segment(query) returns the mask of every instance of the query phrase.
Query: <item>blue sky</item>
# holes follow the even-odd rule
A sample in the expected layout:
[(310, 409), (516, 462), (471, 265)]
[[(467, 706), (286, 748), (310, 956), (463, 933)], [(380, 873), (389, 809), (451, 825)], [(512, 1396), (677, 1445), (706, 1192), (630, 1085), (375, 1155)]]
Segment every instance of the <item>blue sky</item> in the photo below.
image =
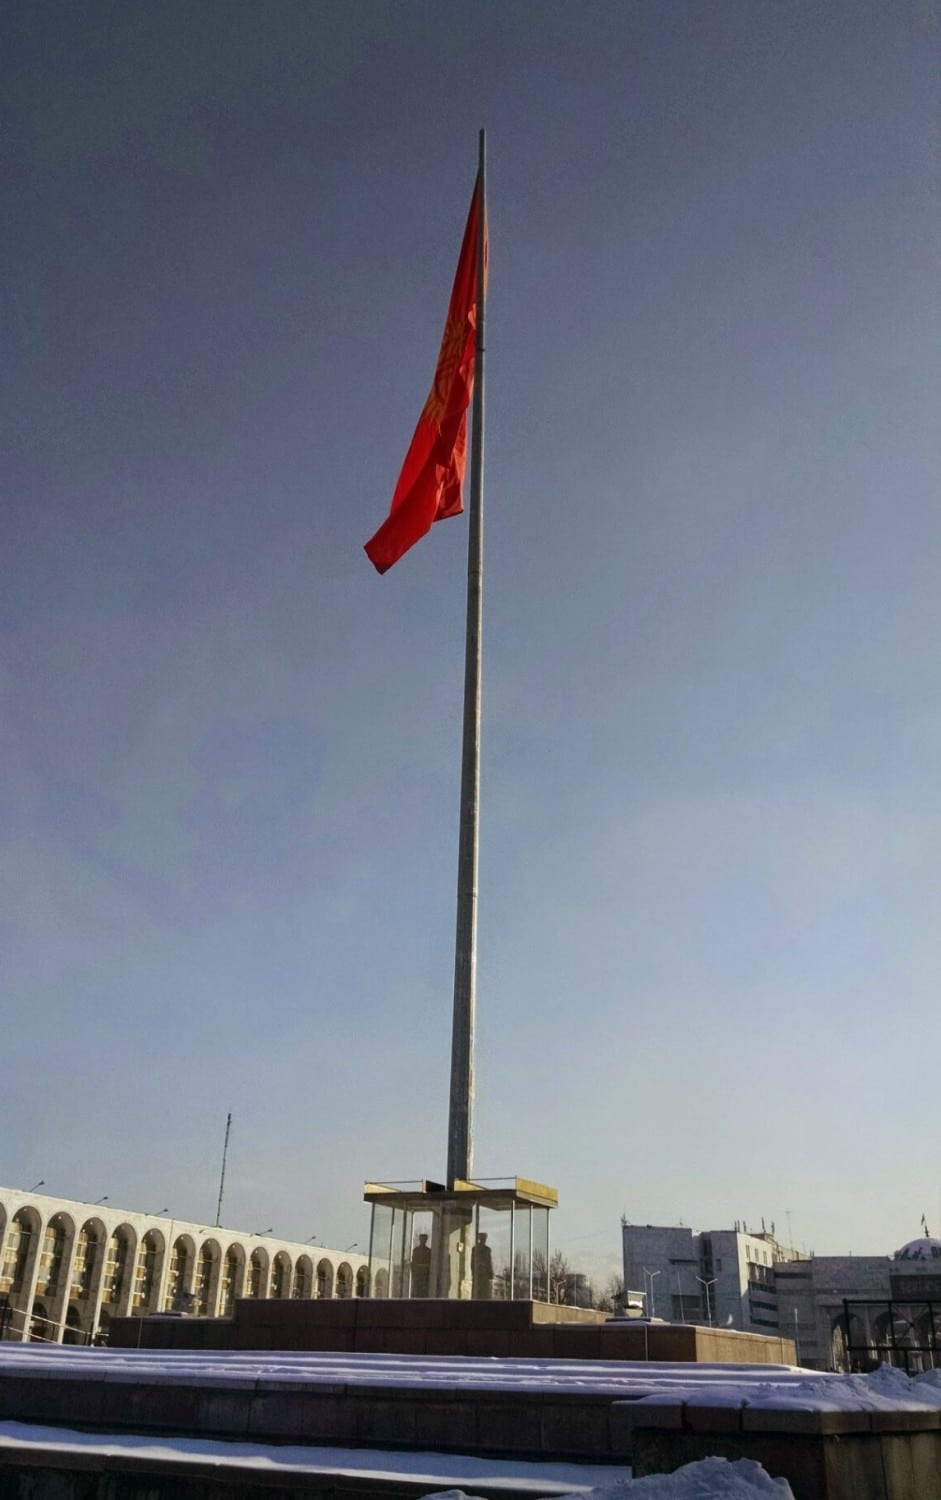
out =
[(214, 1213), (226, 1111), (234, 1112), (224, 1220), (342, 1244), (365, 1239), (362, 1180), (441, 1175), (446, 1151), (466, 522), (445, 522), (381, 580), (360, 551), (382, 518), (429, 383), (475, 169), (477, 127), (488, 129), (491, 272), (488, 325), (484, 708), (476, 1173), (530, 1175), (560, 1188), (555, 1241), (601, 1273), (618, 1258), (618, 1218), (711, 1227), (791, 1218), (798, 1246), (882, 1254), (941, 1217), (937, 1116), (941, 732), (939, 454), (939, 10), (930, 2), (694, 0), (341, 3), (37, 3), (13, 6), (3, 60), (5, 343), (0, 692), (0, 983), (6, 1020), (1, 1181), (196, 1218)]

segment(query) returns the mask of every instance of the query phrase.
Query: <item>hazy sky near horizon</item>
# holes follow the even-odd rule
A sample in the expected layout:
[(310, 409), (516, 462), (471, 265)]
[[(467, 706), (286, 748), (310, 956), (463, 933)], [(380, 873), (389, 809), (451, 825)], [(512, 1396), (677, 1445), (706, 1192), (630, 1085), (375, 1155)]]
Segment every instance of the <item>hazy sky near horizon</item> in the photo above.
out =
[(382, 518), (429, 384), (476, 166), (477, 127), (487, 127), (491, 252), (488, 318), (484, 705), (476, 1174), (534, 1176), (560, 1188), (554, 1241), (600, 1274), (618, 1261), (620, 1219), (717, 1227), (764, 1218), (819, 1253), (884, 1253), (941, 1218), (938, 1088), (941, 851), (939, 10), (933, 0), (577, 0), (128, 3), (20, 1), (7, 9), (2, 57), (4, 332), (0, 625), (0, 974), (5, 1039), (0, 1181), (212, 1222), (226, 1112), (234, 1113), (223, 1222), (341, 1245), (365, 1239), (364, 1178), (440, 1177), (445, 1163), (467, 522), (446, 521), (381, 580), (360, 550)]

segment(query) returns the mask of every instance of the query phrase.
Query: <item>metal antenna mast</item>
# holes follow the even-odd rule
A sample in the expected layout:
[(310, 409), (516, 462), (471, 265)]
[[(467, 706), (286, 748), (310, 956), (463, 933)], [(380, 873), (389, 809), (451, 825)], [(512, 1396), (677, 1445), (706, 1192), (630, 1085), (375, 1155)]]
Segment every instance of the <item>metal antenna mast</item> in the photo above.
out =
[(215, 1227), (219, 1227), (221, 1223), (221, 1211), (223, 1196), (226, 1162), (232, 1116), (231, 1111), (227, 1115), (219, 1190), (215, 1222)]

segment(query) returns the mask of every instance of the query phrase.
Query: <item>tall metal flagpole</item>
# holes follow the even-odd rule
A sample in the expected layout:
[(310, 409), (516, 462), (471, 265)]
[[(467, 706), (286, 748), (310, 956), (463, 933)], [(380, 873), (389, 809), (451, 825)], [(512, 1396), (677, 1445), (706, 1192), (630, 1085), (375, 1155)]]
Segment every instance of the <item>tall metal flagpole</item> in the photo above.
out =
[(480, 726), (481, 700), (482, 505), (484, 441), (485, 257), (486, 238), (485, 131), (479, 133), (476, 337), (468, 540), (468, 568), (463, 728), (451, 1071), (449, 1113), (447, 1183), (452, 1188), (457, 1179), (469, 1179), (472, 1169), (472, 1123), (474, 1088), (474, 1040), (476, 997), (476, 947), (478, 880)]

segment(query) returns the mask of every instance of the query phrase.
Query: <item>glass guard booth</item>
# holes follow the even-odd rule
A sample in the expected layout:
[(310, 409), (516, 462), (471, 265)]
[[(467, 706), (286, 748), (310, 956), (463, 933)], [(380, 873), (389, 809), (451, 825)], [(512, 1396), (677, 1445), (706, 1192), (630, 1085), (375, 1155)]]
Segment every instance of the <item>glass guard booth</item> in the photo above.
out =
[(456, 1181), (452, 1189), (427, 1180), (415, 1183), (365, 1184), (364, 1199), (372, 1205), (369, 1257), (369, 1281), (372, 1297), (548, 1301), (549, 1213), (559, 1200), (555, 1189), (523, 1178), (479, 1182)]

